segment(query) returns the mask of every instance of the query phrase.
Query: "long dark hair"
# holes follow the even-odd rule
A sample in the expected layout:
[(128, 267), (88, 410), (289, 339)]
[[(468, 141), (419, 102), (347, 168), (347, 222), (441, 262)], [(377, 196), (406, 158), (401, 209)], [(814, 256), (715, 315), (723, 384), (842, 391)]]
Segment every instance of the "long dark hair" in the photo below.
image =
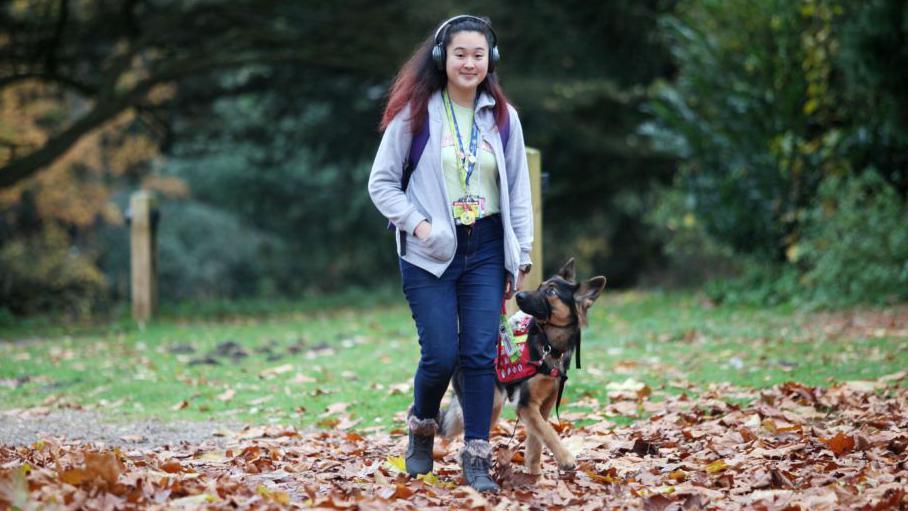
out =
[[(421, 130), (427, 118), (427, 105), (431, 94), (447, 85), (446, 71), (438, 69), (430, 54), (435, 43), (434, 32), (420, 45), (398, 73), (390, 90), (387, 103), (381, 121), (380, 128), (383, 132), (393, 119), (407, 104), (411, 104), (411, 129), (414, 134)], [(498, 82), (497, 73), (489, 72), (484, 80), (478, 86), (477, 93), (484, 91), (492, 95), (496, 102), (495, 109), (496, 123), (500, 125), (505, 119), (508, 100)], [(451, 23), (446, 31), (442, 45), (446, 48), (453, 34), (463, 31), (474, 31), (484, 34), (490, 50), (494, 39), (488, 26), (476, 20), (465, 18)], [(486, 58), (492, 58), (489, 51)]]

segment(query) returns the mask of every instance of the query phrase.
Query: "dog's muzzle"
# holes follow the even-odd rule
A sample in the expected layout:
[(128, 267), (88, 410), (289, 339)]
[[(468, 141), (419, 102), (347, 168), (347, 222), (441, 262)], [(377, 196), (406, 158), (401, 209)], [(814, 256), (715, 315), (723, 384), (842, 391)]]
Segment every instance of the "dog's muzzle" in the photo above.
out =
[(544, 297), (540, 297), (538, 293), (523, 291), (516, 293), (516, 301), (521, 311), (532, 316), (538, 321), (545, 324), (549, 319), (551, 315), (551, 308), (549, 303)]

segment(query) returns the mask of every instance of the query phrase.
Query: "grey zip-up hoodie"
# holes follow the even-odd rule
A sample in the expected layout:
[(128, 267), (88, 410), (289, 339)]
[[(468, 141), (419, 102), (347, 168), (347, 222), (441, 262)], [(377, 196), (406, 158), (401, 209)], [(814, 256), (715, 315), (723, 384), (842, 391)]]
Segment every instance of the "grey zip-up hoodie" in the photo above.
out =
[[(403, 165), (411, 147), (410, 106), (406, 106), (386, 128), (372, 167), (368, 187), (371, 199), (379, 211), (405, 233), (406, 252), (402, 259), (440, 277), (453, 259), (457, 246), (454, 220), (451, 211), (451, 196), (446, 189), (441, 160), (441, 138), (445, 116), (440, 90), (431, 96), (428, 106), (429, 137), (424, 152), (412, 174), (406, 193), (401, 188)], [(475, 119), (481, 138), (493, 148), (499, 174), (500, 204), (504, 235), (504, 257), (506, 269), (514, 279), (520, 265), (529, 264), (534, 231), (529, 176), (522, 129), (516, 110), (508, 104), (510, 128), (508, 147), (504, 148), (494, 118), (495, 99), (483, 91), (477, 101)], [(416, 227), (424, 219), (432, 224), (431, 232), (424, 241), (412, 235)], [(398, 255), (400, 251), (401, 236), (397, 234)]]

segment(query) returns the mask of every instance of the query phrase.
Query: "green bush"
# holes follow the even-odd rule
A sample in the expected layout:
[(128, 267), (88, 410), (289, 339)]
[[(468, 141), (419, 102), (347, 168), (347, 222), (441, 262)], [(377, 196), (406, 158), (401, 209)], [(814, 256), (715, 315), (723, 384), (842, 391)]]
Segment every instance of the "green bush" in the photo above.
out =
[[(311, 147), (313, 126), (328, 121), (332, 129), (342, 126), (343, 112), (334, 110), (330, 105), (313, 101), (300, 103), (298, 115), (292, 115), (277, 108), (283, 102), (273, 94), (222, 99), (215, 104), (219, 120), (195, 136), (188, 134), (168, 160), (164, 173), (186, 181), (195, 202), (230, 214), (237, 226), (259, 234), (264, 252), (253, 268), (216, 259), (233, 257), (229, 254), (213, 252), (209, 260), (213, 267), (225, 265), (258, 275), (262, 291), (293, 297), (312, 289), (338, 291), (352, 285), (369, 285), (394, 281), (396, 273), (387, 271), (396, 267), (393, 235), (386, 230), (386, 222), (376, 210), (367, 193), (370, 161), (350, 160), (347, 147), (338, 147), (324, 155), (326, 148)], [(254, 275), (236, 276), (237, 282), (250, 283)], [(168, 216), (162, 217), (162, 226), (173, 219)], [(246, 296), (246, 288), (234, 290)], [(244, 236), (233, 236), (232, 240), (241, 241)], [(205, 278), (208, 287), (213, 279)], [(222, 241), (210, 241), (214, 246)]]
[(96, 266), (92, 256), (81, 252), (77, 246), (72, 245), (63, 229), (48, 223), (39, 233), (31, 237), (5, 241), (0, 248), (0, 290), (0, 310), (4, 316), (32, 314), (52, 310), (62, 312), (72, 317), (84, 317), (105, 304), (107, 296), (107, 282), (103, 274)]
[(892, 186), (873, 169), (856, 176), (827, 178), (821, 186), (814, 204), (805, 214), (803, 239), (789, 251), (790, 263), (784, 264), (751, 257), (743, 260), (741, 273), (734, 278), (714, 280), (703, 288), (707, 295), (716, 302), (773, 305), (783, 303), (800, 304), (818, 308), (835, 307), (861, 303), (882, 304), (908, 300), (908, 206)]
[[(231, 299), (254, 296), (268, 297), (273, 295), (269, 286), (271, 280), (283, 277), (273, 273), (273, 254), (280, 253), (280, 242), (241, 221), (233, 213), (190, 200), (165, 200), (159, 201), (160, 217), (157, 241), (158, 247), (158, 294), (161, 301), (196, 299)], [(107, 226), (100, 231), (101, 243), (107, 248), (98, 262), (110, 281), (114, 299), (130, 301), (130, 235), (128, 226)], [(117, 200), (125, 201), (125, 195)]]
[(706, 283), (703, 289), (706, 295), (716, 303), (751, 306), (756, 305), (774, 306), (784, 304), (802, 304), (804, 296), (801, 275), (796, 268), (757, 257), (746, 257), (739, 262), (740, 272), (737, 276), (716, 279)]
[(804, 115), (801, 110), (807, 82), (800, 68), (804, 57), (799, 41), (802, 22), (797, 3), (786, 0), (746, 1), (689, 0), (680, 2), (675, 15), (663, 18), (663, 33), (671, 42), (679, 73), (674, 82), (657, 85), (654, 100), (648, 105), (658, 122), (644, 128), (658, 146), (681, 157), (679, 187), (689, 196), (692, 209), (709, 235), (741, 253), (777, 258), (789, 227), (786, 221), (797, 207), (796, 180), (806, 179), (806, 168), (799, 173), (786, 172), (781, 160), (786, 154), (773, 154), (772, 147), (778, 147), (782, 153), (795, 152), (806, 136)]
[(711, 279), (724, 277), (738, 271), (739, 259), (731, 248), (718, 242), (707, 233), (703, 222), (697, 216), (692, 204), (692, 199), (677, 186), (656, 188), (651, 195), (650, 206), (645, 214), (645, 219), (650, 228), (651, 233), (660, 243), (665, 260), (660, 271), (648, 276), (652, 280), (662, 285), (675, 286), (698, 286)]
[(859, 302), (882, 303), (908, 299), (908, 206), (895, 190), (874, 170), (867, 170), (861, 175), (841, 178), (837, 177), (828, 178), (821, 187), (815, 206), (810, 210), (803, 239), (803, 261), (808, 268), (803, 281), (817, 302), (830, 305), (841, 305)]
[(673, 16), (663, 18), (664, 34), (671, 42), (679, 71), (675, 82), (658, 85), (648, 106), (656, 120), (642, 129), (662, 149), (682, 157), (678, 186), (690, 197), (692, 207), (708, 234), (739, 253), (784, 262), (790, 247), (798, 242), (803, 216), (824, 177), (863, 168), (865, 164), (855, 156), (871, 123), (863, 115), (864, 102), (847, 93), (839, 61), (842, 25), (859, 6), (832, 0), (770, 0), (755, 2), (744, 0), (688, 0), (680, 2)]
[(705, 290), (714, 299), (726, 302), (776, 303), (785, 302), (832, 306), (861, 302), (877, 303), (908, 299), (908, 259), (905, 197), (908, 193), (908, 123), (908, 96), (904, 92), (904, 46), (908, 8), (901, 0), (874, 0), (859, 3), (836, 0), (814, 0), (750, 2), (746, 0), (681, 0), (672, 16), (663, 18), (664, 35), (671, 42), (678, 69), (676, 80), (655, 86), (649, 108), (656, 120), (640, 128), (659, 148), (681, 158), (678, 177), (661, 216), (654, 212), (655, 226), (666, 227), (665, 218), (692, 218), (697, 228), (665, 230), (666, 251), (674, 265), (684, 257), (678, 246), (701, 251), (707, 238), (733, 250), (740, 275), (711, 283)]
[(269, 254), (278, 242), (245, 224), (231, 212), (191, 201), (181, 202), (162, 202), (158, 244), (159, 292), (162, 299), (198, 298), (235, 298), (244, 296), (267, 295), (263, 280), (269, 269)]

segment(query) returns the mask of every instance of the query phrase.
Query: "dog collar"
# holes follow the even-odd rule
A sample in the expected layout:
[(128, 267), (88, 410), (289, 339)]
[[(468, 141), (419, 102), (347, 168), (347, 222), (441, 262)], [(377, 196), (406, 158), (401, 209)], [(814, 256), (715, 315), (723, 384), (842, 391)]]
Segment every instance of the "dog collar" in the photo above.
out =
[[(541, 323), (534, 317), (530, 327), (535, 328), (538, 333), (541, 349), (534, 346), (534, 350), (540, 350), (536, 353), (541, 361), (548, 355), (552, 355), (554, 359), (560, 360), (565, 353), (553, 347), (549, 341), (544, 329), (545, 326), (550, 326), (556, 328), (566, 328), (578, 325), (577, 322), (562, 326), (558, 325), (548, 325)], [(575, 364), (577, 369), (581, 369), (581, 329), (577, 327), (576, 336), (576, 340), (574, 343), (574, 350), (576, 353)]]
[(577, 325), (579, 323), (575, 321), (564, 325), (560, 325), (553, 323), (549, 321), (539, 323), (543, 326), (547, 326), (555, 328), (569, 328)]

